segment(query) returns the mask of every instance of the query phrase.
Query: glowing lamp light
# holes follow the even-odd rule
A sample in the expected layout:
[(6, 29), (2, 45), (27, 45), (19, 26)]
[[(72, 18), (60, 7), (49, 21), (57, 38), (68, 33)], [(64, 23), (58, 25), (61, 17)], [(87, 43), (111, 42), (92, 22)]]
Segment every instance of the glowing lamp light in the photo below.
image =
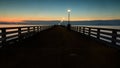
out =
[(70, 8), (69, 10), (66, 11), (71, 12)]

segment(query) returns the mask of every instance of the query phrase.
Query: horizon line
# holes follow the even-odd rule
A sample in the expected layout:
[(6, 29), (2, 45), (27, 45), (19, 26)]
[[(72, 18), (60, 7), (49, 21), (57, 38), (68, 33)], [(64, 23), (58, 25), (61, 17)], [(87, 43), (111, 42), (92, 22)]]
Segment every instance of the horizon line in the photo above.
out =
[[(16, 22), (18, 21), (15, 22), (14, 20), (13, 23), (20, 23), (33, 21), (35, 22), (40, 21), (62, 21), (60, 20), (24, 20), (20, 21)], [(78, 21), (109, 21), (120, 20), (120, 19), (112, 19), (110, 20), (71, 20), (71, 22)], [(11, 22), (7, 21), (0, 21), (1, 22), (11, 23), (12, 21)], [(63, 21), (67, 21), (69, 20), (65, 20)]]

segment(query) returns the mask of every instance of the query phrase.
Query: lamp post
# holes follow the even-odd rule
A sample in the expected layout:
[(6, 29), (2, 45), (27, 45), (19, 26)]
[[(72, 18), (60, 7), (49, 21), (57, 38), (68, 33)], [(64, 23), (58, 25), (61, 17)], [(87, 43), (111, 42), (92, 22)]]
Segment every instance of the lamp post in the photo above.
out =
[(68, 24), (70, 24), (70, 14), (71, 10), (67, 10), (68, 14)]
[(71, 10), (69, 9), (67, 10), (68, 14), (68, 22), (67, 26), (70, 31), (70, 25), (71, 27), (70, 22), (70, 14)]

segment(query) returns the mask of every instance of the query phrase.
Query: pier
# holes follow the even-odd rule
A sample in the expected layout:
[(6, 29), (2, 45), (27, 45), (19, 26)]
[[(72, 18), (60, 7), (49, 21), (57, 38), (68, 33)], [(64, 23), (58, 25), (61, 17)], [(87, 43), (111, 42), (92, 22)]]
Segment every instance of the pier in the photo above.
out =
[(0, 68), (120, 68), (120, 30), (118, 29), (114, 29), (98, 28), (90, 27), (76, 26), (72, 26), (70, 31), (64, 26), (29, 26), (25, 27), (21, 27), (5, 28), (0, 28), (1, 33), (0, 34), (0, 47), (1, 45), (0, 52)]

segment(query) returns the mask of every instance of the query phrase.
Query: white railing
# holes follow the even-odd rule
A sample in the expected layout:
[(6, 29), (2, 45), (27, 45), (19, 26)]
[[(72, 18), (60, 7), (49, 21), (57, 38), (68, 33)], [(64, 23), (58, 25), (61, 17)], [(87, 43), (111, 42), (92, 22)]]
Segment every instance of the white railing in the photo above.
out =
[(23, 27), (12, 27), (0, 28), (0, 47), (2, 47), (2, 46), (16, 42), (18, 42), (33, 35), (36, 34), (36, 33), (49, 28), (52, 26), (25, 26)]
[(75, 31), (80, 32), (82, 34), (86, 35), (90, 37), (92, 37), (96, 39), (111, 45), (115, 45), (116, 47), (116, 45), (119, 46), (120, 46), (120, 29), (116, 29), (102, 28), (91, 27), (77, 26), (72, 26), (71, 29)]

